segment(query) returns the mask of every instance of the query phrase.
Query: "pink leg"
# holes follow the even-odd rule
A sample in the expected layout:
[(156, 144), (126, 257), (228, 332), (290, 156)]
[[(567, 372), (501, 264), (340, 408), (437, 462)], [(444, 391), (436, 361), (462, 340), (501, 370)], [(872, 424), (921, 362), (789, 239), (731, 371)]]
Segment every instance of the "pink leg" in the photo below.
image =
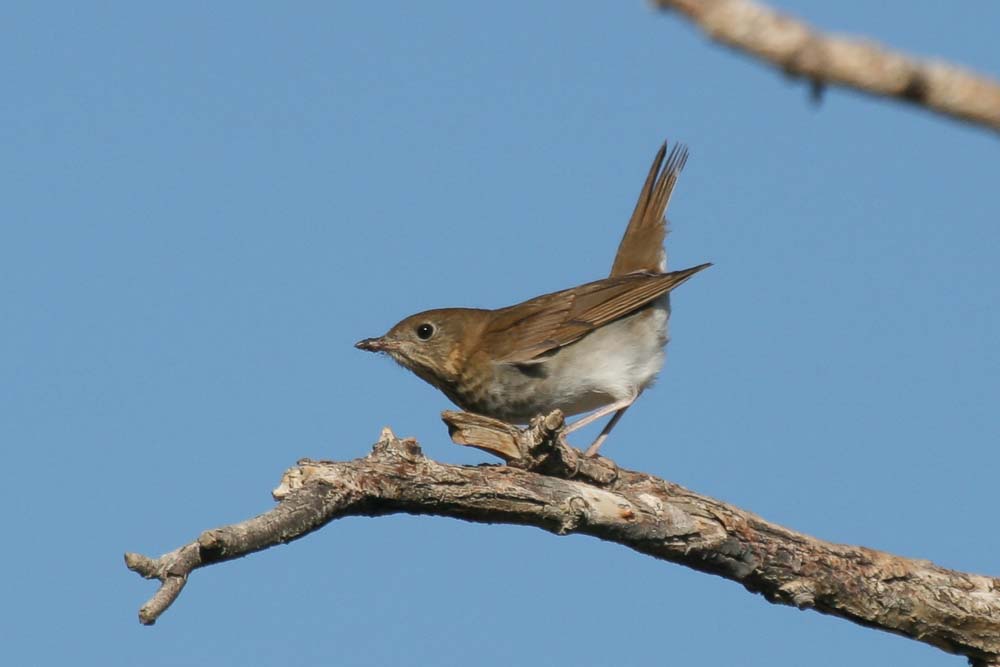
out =
[(611, 431), (630, 406), (626, 405), (618, 410), (604, 428), (595, 440), (585, 452), (585, 456), (590, 457), (596, 456), (599, 449)]
[(629, 406), (634, 402), (638, 394), (605, 406), (567, 426), (563, 432), (564, 436), (585, 426), (609, 414), (614, 413), (613, 417), (586, 451), (585, 456), (595, 456), (603, 443)]
[(607, 415), (619, 410), (626, 408), (632, 404), (636, 397), (634, 396), (627, 399), (618, 401), (603, 407), (586, 416), (581, 418), (570, 424), (564, 429), (563, 434), (566, 435), (587, 425)]

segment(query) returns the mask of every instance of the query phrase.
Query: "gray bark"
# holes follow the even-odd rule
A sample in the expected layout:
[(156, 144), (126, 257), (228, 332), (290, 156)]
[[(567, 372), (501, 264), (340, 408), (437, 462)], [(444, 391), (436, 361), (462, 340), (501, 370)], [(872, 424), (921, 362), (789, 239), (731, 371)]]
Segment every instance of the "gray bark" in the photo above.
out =
[(337, 518), (402, 513), (453, 517), (474, 522), (531, 525), (559, 535), (578, 533), (621, 544), (643, 554), (730, 579), (776, 603), (811, 609), (914, 639), (969, 658), (973, 665), (1000, 665), (1000, 579), (944, 569), (928, 561), (908, 559), (862, 547), (829, 543), (777, 525), (746, 511), (650, 475), (621, 469), (604, 457), (587, 458), (561, 440), (562, 417), (558, 412), (538, 419), (524, 431), (493, 420), (463, 413), (444, 413), (455, 441), (483, 448), (507, 460), (507, 466), (458, 466), (439, 463), (425, 457), (414, 439), (399, 439), (387, 428), (369, 456), (345, 462), (303, 460), (286, 472), (274, 495), (279, 501), (271, 511), (236, 524), (203, 532), (196, 541), (154, 559), (126, 553), (126, 566), (144, 576), (161, 580), (161, 589), (140, 609), (140, 621), (151, 625), (178, 596), (193, 569), (239, 557), (299, 538)]

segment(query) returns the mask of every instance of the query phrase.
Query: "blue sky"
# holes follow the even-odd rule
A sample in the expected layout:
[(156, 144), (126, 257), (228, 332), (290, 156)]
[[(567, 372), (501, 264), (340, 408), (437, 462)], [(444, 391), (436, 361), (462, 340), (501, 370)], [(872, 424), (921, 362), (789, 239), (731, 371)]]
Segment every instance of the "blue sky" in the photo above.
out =
[[(663, 138), (688, 142), (692, 154), (671, 203), (671, 266), (716, 263), (676, 292), (666, 372), (620, 423), (604, 450), (622, 466), (654, 473), (824, 539), (867, 545), (973, 572), (1000, 575), (995, 489), (1000, 459), (1000, 287), (996, 136), (905, 107), (833, 89), (817, 109), (802, 85), (713, 45), (675, 16), (654, 12), (641, 2), (518, 5), (487, 3), (188, 3), (8, 4), (1, 11), (0, 169), (4, 194), (0, 201), (0, 418), (7, 525), (0, 633), (9, 664), (271, 665), (295, 662), (344, 665), (673, 664), (802, 665), (882, 664), (959, 665), (960, 658), (840, 620), (768, 604), (737, 585), (586, 538), (428, 518), (345, 519), (297, 543), (196, 573), (176, 605), (151, 629), (137, 624), (136, 609), (155, 589), (121, 564), (124, 550), (156, 555), (195, 538), (201, 530), (264, 512), (282, 471), (301, 457), (346, 459), (364, 455), (384, 424), (420, 440), (429, 456), (474, 464), (489, 457), (451, 445), (438, 416), (448, 400), (395, 365), (351, 347), (412, 312), (438, 306), (500, 306), (605, 275), (651, 157)], [(901, 48), (1000, 75), (997, 3), (854, 2), (784, 2), (780, 6), (831, 30), (865, 34)]]

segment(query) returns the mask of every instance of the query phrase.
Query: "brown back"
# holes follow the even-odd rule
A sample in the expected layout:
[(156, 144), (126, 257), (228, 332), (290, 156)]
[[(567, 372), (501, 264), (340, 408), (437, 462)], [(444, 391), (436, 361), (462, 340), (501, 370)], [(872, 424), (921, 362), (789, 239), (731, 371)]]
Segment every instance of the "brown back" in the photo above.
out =
[(668, 273), (637, 272), (608, 278), (565, 290), (537, 297), (517, 305), (494, 311), (481, 339), (482, 347), (491, 350), (493, 360), (510, 363), (529, 363), (551, 350), (573, 343), (595, 329), (636, 311), (678, 286), (711, 264), (704, 264), (684, 270)]

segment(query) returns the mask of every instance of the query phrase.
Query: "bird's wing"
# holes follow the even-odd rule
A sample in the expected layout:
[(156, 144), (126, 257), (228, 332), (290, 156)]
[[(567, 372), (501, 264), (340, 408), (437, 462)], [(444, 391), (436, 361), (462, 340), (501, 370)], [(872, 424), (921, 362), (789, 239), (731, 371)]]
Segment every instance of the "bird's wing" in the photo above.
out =
[(549, 351), (573, 343), (595, 329), (634, 312), (676, 287), (711, 264), (703, 264), (685, 270), (669, 273), (636, 273), (604, 279), (559, 292), (541, 296), (523, 303), (496, 311), (483, 335), (483, 346), (494, 360), (506, 363), (531, 363)]
[(665, 258), (664, 243), (666, 232), (665, 213), (674, 187), (688, 157), (687, 147), (679, 143), (674, 145), (661, 172), (667, 146), (665, 142), (656, 154), (628, 225), (617, 250), (610, 276), (615, 277), (638, 271), (663, 271)]

